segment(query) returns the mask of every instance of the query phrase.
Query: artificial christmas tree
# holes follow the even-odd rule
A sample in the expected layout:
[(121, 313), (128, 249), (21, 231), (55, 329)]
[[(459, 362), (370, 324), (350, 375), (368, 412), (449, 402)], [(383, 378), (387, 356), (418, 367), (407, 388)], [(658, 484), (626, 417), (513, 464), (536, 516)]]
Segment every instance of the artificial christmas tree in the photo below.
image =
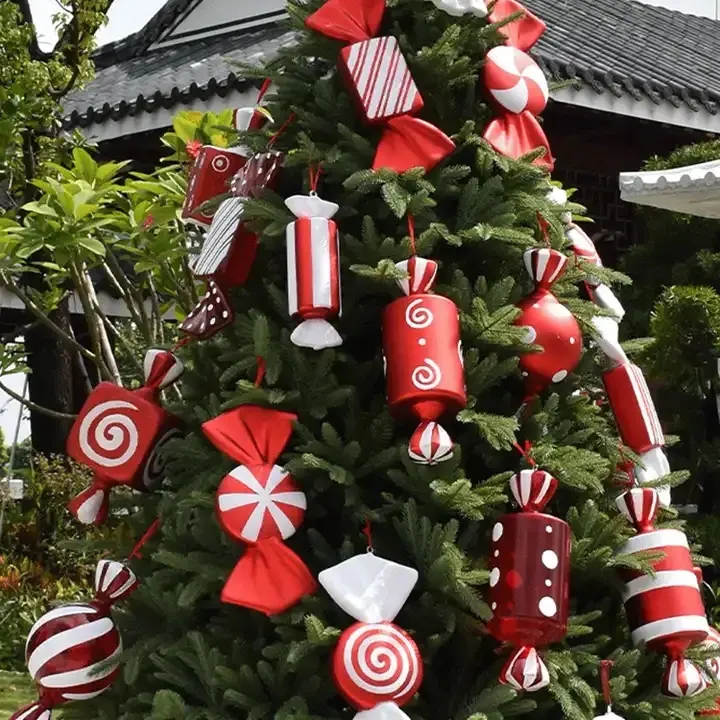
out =
[[(411, 0), (312, 0), (287, 6), (299, 41), (254, 75), (269, 74), (275, 90), (267, 99), (274, 127), (239, 133), (238, 145), (255, 153), (282, 151), (285, 163), (274, 187), (244, 201), (241, 220), (260, 240), (246, 283), (226, 290), (236, 320), (211, 336), (201, 326), (180, 353), (186, 365), (181, 399), (168, 407), (186, 423), (187, 437), (168, 446), (169, 470), (165, 493), (139, 497), (139, 510), (127, 520), (138, 532), (158, 514), (163, 525), (132, 567), (143, 582), (118, 619), (125, 645), (123, 678), (99, 700), (68, 708), (63, 717), (141, 720), (148, 718), (337, 718), (359, 713), (368, 720), (502, 718), (532, 711), (534, 717), (588, 719), (601, 712), (599, 662), (613, 658), (612, 706), (622, 717), (682, 720), (714, 705), (715, 687), (693, 697), (667, 698), (660, 693), (664, 659), (632, 647), (618, 569), (649, 584), (656, 554), (617, 553), (635, 533), (614, 505), (628, 474), (615, 471), (637, 456), (622, 446), (610, 408), (592, 401), (610, 357), (617, 357), (617, 315), (580, 297), (578, 283), (591, 278), (609, 286), (614, 275), (579, 253), (560, 277), (561, 255), (572, 256), (570, 206), (549, 185), (550, 158), (535, 115), (493, 123), (492, 146), (482, 135), (493, 115), (481, 70), (491, 47), (531, 48), (544, 27), (513, 0), (484, 3)], [(518, 361), (542, 356), (542, 380), (527, 388)], [(323, 323), (320, 342), (293, 342), (298, 323)], [(289, 592), (275, 550), (303, 572)], [(249, 410), (284, 420), (276, 435), (259, 420), (239, 422)], [(519, 323), (534, 307), (522, 299), (539, 290), (550, 310)], [(211, 292), (193, 322), (218, 312)], [(673, 517), (672, 510), (661, 510), (654, 533)], [(527, 344), (560, 334), (546, 349)], [(521, 512), (510, 507), (511, 487)]]

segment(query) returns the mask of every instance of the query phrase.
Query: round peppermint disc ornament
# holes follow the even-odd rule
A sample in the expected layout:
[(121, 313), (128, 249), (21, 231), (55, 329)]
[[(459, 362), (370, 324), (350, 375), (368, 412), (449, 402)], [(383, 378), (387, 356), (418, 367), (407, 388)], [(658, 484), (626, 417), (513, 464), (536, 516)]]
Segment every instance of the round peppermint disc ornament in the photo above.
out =
[(511, 46), (497, 46), (488, 52), (483, 72), (485, 85), (492, 98), (506, 111), (517, 114), (527, 111), (536, 116), (540, 115), (547, 105), (549, 94), (548, 84), (543, 71), (529, 55)]
[(383, 702), (392, 702), (400, 706), (406, 704), (414, 695), (422, 684), (423, 666), (419, 649), (409, 634), (392, 623), (365, 623), (359, 622), (346, 629), (341, 636), (333, 657), (333, 676), (338, 689), (348, 702), (359, 710), (368, 710)]
[(282, 467), (268, 464), (252, 467), (238, 466), (223, 479), (218, 489), (216, 506), (220, 524), (226, 532), (237, 539), (250, 544), (273, 538), (285, 540), (294, 534), (303, 521), (307, 503), (305, 494), (298, 490), (291, 475)]

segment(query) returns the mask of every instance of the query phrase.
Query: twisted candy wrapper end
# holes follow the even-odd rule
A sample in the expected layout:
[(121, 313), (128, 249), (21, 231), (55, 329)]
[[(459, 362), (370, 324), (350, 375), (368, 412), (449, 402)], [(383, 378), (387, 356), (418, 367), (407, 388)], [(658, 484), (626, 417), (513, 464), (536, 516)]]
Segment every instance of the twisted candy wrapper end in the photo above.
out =
[(145, 380), (144, 387), (161, 390), (171, 385), (177, 381), (184, 372), (184, 363), (174, 354), (168, 350), (151, 349), (146, 353), (143, 364)]
[(619, 341), (619, 323), (615, 318), (607, 316), (597, 316), (592, 318), (591, 322), (597, 332), (594, 341), (600, 349), (614, 366), (618, 366), (628, 364), (629, 360)]
[(383, 702), (368, 710), (359, 712), (354, 716), (354, 720), (409, 720), (408, 716), (401, 709), (395, 702)]
[(508, 38), (506, 44), (525, 52), (529, 50), (535, 45), (547, 28), (546, 24), (516, 0), (497, 0), (489, 16), (491, 23), (497, 23), (518, 12), (524, 12), (523, 16), (507, 25), (503, 26), (499, 31)]
[(525, 512), (542, 512), (547, 504), (553, 498), (558, 486), (558, 480), (546, 471), (533, 468), (523, 470), (513, 475), (510, 480), (510, 489), (520, 509)]
[(385, 0), (328, 0), (320, 9), (308, 17), (305, 22), (306, 27), (326, 36), (350, 43), (366, 40), (377, 35), (381, 25), (385, 10)]
[(668, 659), (668, 663), (665, 669), (662, 681), (662, 690), (664, 694), (673, 697), (691, 697), (703, 692), (708, 686), (707, 678), (701, 669), (690, 661), (683, 657)]
[(293, 423), (298, 417), (294, 414), (256, 406), (248, 405), (230, 410), (211, 420), (203, 423), (202, 428), (206, 436), (215, 447), (240, 464), (250, 467), (265, 464), (273, 464), (283, 451), (292, 434)]
[(108, 607), (128, 597), (138, 587), (138, 579), (132, 571), (120, 562), (108, 560), (101, 560), (97, 566), (94, 580), (95, 594), (94, 602), (102, 606)]
[(286, 199), (285, 203), (288, 208), (297, 218), (314, 217), (328, 219), (332, 219), (340, 209), (338, 204), (324, 200), (316, 195), (295, 195)]
[(431, 420), (421, 422), (417, 427), (412, 436), (408, 448), (408, 454), (413, 462), (425, 465), (436, 465), (453, 457), (454, 443), (445, 429), (437, 422)]
[(536, 284), (538, 288), (550, 289), (555, 282), (560, 279), (564, 273), (567, 265), (567, 257), (562, 253), (551, 248), (535, 248), (524, 252), (523, 259), (527, 272)]
[(326, 320), (317, 318), (303, 321), (294, 330), (291, 335), (291, 342), (297, 346), (302, 347), (310, 348), (317, 351), (329, 348), (341, 346), (343, 342), (342, 338), (336, 329)]
[(412, 256), (410, 259), (396, 263), (396, 268), (408, 276), (397, 281), (399, 286), (405, 295), (409, 296), (412, 295), (429, 293), (433, 290), (438, 270), (438, 266), (437, 262), (416, 256)]
[(615, 499), (616, 505), (622, 514), (631, 522), (639, 533), (648, 532), (654, 529), (654, 522), (657, 514), (659, 499), (657, 490), (653, 488), (643, 488), (637, 487), (627, 491)]
[(539, 148), (545, 148), (545, 154), (535, 159), (533, 164), (550, 172), (554, 169), (554, 161), (546, 135), (536, 118), (530, 113), (526, 111), (520, 114), (505, 113), (493, 119), (486, 128), (483, 134), (484, 139), (500, 154), (516, 160), (525, 155)]
[(81, 524), (101, 526), (106, 522), (109, 512), (109, 491), (114, 482), (98, 474), (94, 474), (92, 484), (80, 493), (68, 503), (67, 507), (70, 512)]
[(418, 579), (418, 573), (415, 569), (378, 557), (373, 553), (360, 554), (319, 573), (318, 580), (320, 584), (340, 608), (360, 622), (371, 623), (392, 622), (408, 598)]
[(388, 169), (403, 173), (417, 167), (422, 167), (428, 172), (455, 150), (455, 143), (438, 128), (428, 122), (409, 115), (402, 115), (391, 119), (385, 124), (385, 128), (377, 147), (372, 167), (373, 170)]
[(10, 720), (50, 720), (52, 716), (51, 709), (44, 704), (41, 699), (22, 708), (13, 714), (10, 718)]
[(302, 560), (286, 545), (280, 539), (272, 537), (248, 546), (244, 554), (230, 575), (221, 593), (221, 601), (249, 608), (271, 616), (285, 611), (296, 604), (301, 598), (315, 592), (317, 585), (312, 575)]
[(533, 692), (545, 688), (549, 683), (549, 673), (545, 664), (534, 647), (520, 647), (509, 657), (501, 671), (499, 679), (502, 684), (507, 684), (519, 691)]

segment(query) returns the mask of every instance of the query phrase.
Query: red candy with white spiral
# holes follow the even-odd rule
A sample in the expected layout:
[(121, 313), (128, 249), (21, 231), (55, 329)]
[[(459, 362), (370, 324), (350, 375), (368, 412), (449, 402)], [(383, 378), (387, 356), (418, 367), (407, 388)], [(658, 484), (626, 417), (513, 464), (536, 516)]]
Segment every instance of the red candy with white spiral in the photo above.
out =
[(533, 396), (541, 392), (551, 384), (561, 382), (575, 369), (582, 355), (582, 337), (579, 325), (573, 314), (558, 301), (551, 291), (553, 285), (565, 272), (567, 257), (559, 251), (549, 248), (535, 248), (524, 253), (524, 261), (527, 271), (536, 283), (536, 289), (518, 304), (521, 313), (514, 323), (527, 329), (526, 342), (541, 346), (543, 351), (526, 353), (520, 356), (520, 364), (528, 396)]
[(654, 529), (654, 521), (658, 506), (658, 495), (656, 489), (637, 487), (622, 494), (616, 502), (621, 511), (635, 527), (639, 534), (628, 540), (619, 552), (630, 555), (647, 551), (662, 552), (663, 558), (653, 563), (654, 575), (646, 575), (639, 571), (624, 569), (619, 573), (625, 584), (623, 599), (634, 645), (667, 655), (668, 663), (663, 677), (662, 686), (664, 694), (681, 697), (697, 694), (708, 686), (703, 674), (693, 663), (684, 658), (684, 651), (706, 639), (709, 629), (696, 573), (685, 534), (678, 529)]
[(545, 471), (534, 468), (520, 471), (510, 479), (510, 488), (522, 511), (503, 516), (493, 527), (488, 598), (493, 615), (488, 624), (488, 630), (499, 641), (517, 647), (501, 671), (500, 680), (518, 690), (535, 691), (549, 684), (549, 673), (536, 648), (560, 641), (566, 634), (568, 618), (570, 551), (570, 532), (567, 523), (542, 511), (557, 489), (557, 480)]
[(383, 315), (383, 341), (387, 394), (390, 410), (398, 418), (414, 417), (420, 422), (410, 441), (409, 453), (412, 460), (420, 464), (436, 464), (452, 457), (453, 445), (448, 433), (437, 422), (441, 416), (457, 412), (466, 406), (467, 398), (465, 384), (458, 308), (450, 299), (431, 293), (437, 272), (437, 263), (415, 256), (396, 265), (408, 277), (398, 283), (406, 295), (387, 305)]
[(30, 674), (38, 687), (39, 699), (15, 713), (10, 720), (50, 720), (52, 709), (70, 701), (94, 698), (110, 687), (119, 673), (119, 658), (122, 648), (120, 635), (109, 613), (111, 605), (127, 597), (137, 586), (137, 579), (133, 572), (118, 562), (103, 560), (97, 566), (95, 577), (95, 598), (89, 603), (71, 603), (52, 609), (38, 620), (29, 632), (26, 645), (26, 660)]
[(93, 484), (71, 501), (68, 507), (71, 513), (82, 523), (99, 525), (105, 522), (109, 508), (109, 491), (112, 486), (124, 484), (139, 490), (148, 491), (155, 489), (164, 476), (165, 462), (163, 450), (168, 441), (181, 435), (179, 419), (167, 412), (160, 404), (160, 391), (178, 380), (184, 369), (182, 362), (171, 351), (151, 350), (146, 355), (144, 365), (145, 383), (142, 388), (132, 391), (109, 382), (101, 382), (88, 397), (72, 427), (67, 442), (67, 454), (78, 462), (91, 468), (94, 472)]
[(411, 700), (420, 687), (423, 677), (423, 664), (418, 647), (410, 635), (392, 622), (417, 582), (418, 574), (414, 569), (385, 560), (372, 553), (353, 557), (320, 573), (318, 579), (321, 585), (341, 608), (358, 621), (343, 632), (333, 655), (332, 666), (333, 679), (344, 698), (361, 713), (363, 720), (385, 720), (388, 716), (401, 720), (407, 716), (398, 708)]

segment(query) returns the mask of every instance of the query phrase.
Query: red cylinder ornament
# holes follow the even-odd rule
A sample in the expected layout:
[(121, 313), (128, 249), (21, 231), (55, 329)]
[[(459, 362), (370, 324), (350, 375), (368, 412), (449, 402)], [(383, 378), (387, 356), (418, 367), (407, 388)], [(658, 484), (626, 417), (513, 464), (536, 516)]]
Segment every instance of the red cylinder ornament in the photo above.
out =
[(396, 265), (409, 276), (399, 283), (406, 296), (393, 301), (383, 312), (383, 343), (388, 403), (393, 414), (397, 418), (415, 417), (420, 423), (410, 441), (409, 454), (413, 461), (422, 464), (435, 464), (452, 457), (453, 446), (449, 435), (436, 421), (443, 415), (457, 412), (466, 406), (467, 398), (465, 384), (458, 308), (450, 299), (430, 293), (438, 270), (435, 261), (413, 257)]
[(620, 570), (620, 575), (625, 583), (623, 599), (634, 645), (667, 655), (668, 661), (662, 683), (663, 692), (668, 695), (682, 697), (697, 694), (708, 686), (703, 675), (696, 666), (684, 658), (684, 651), (706, 639), (709, 630), (696, 572), (685, 533), (676, 529), (654, 529), (654, 521), (658, 506), (658, 490), (645, 487), (636, 487), (622, 494), (616, 501), (617, 506), (638, 530), (638, 534), (628, 540), (619, 552), (631, 555), (647, 551), (663, 553), (663, 557), (653, 563), (654, 575), (648, 575), (629, 569)]
[(493, 527), (490, 567), (490, 586), (488, 598), (493, 615), (487, 629), (500, 642), (509, 643), (518, 648), (509, 659), (502, 671), (500, 681), (520, 690), (536, 691), (549, 683), (548, 671), (535, 648), (560, 641), (566, 635), (568, 616), (570, 554), (570, 531), (566, 522), (541, 512), (556, 490), (557, 480), (544, 470), (527, 469), (511, 477), (510, 488), (522, 511), (503, 516)]
[(542, 346), (542, 352), (524, 353), (520, 358), (520, 365), (525, 382), (527, 396), (535, 396), (551, 384), (563, 381), (577, 366), (582, 354), (582, 335), (577, 321), (570, 311), (557, 300), (551, 291), (552, 286), (564, 273), (568, 258), (559, 251), (549, 248), (535, 248), (524, 253), (524, 261), (527, 271), (536, 283), (535, 291), (518, 303), (521, 313), (514, 323), (527, 329), (526, 342)]

